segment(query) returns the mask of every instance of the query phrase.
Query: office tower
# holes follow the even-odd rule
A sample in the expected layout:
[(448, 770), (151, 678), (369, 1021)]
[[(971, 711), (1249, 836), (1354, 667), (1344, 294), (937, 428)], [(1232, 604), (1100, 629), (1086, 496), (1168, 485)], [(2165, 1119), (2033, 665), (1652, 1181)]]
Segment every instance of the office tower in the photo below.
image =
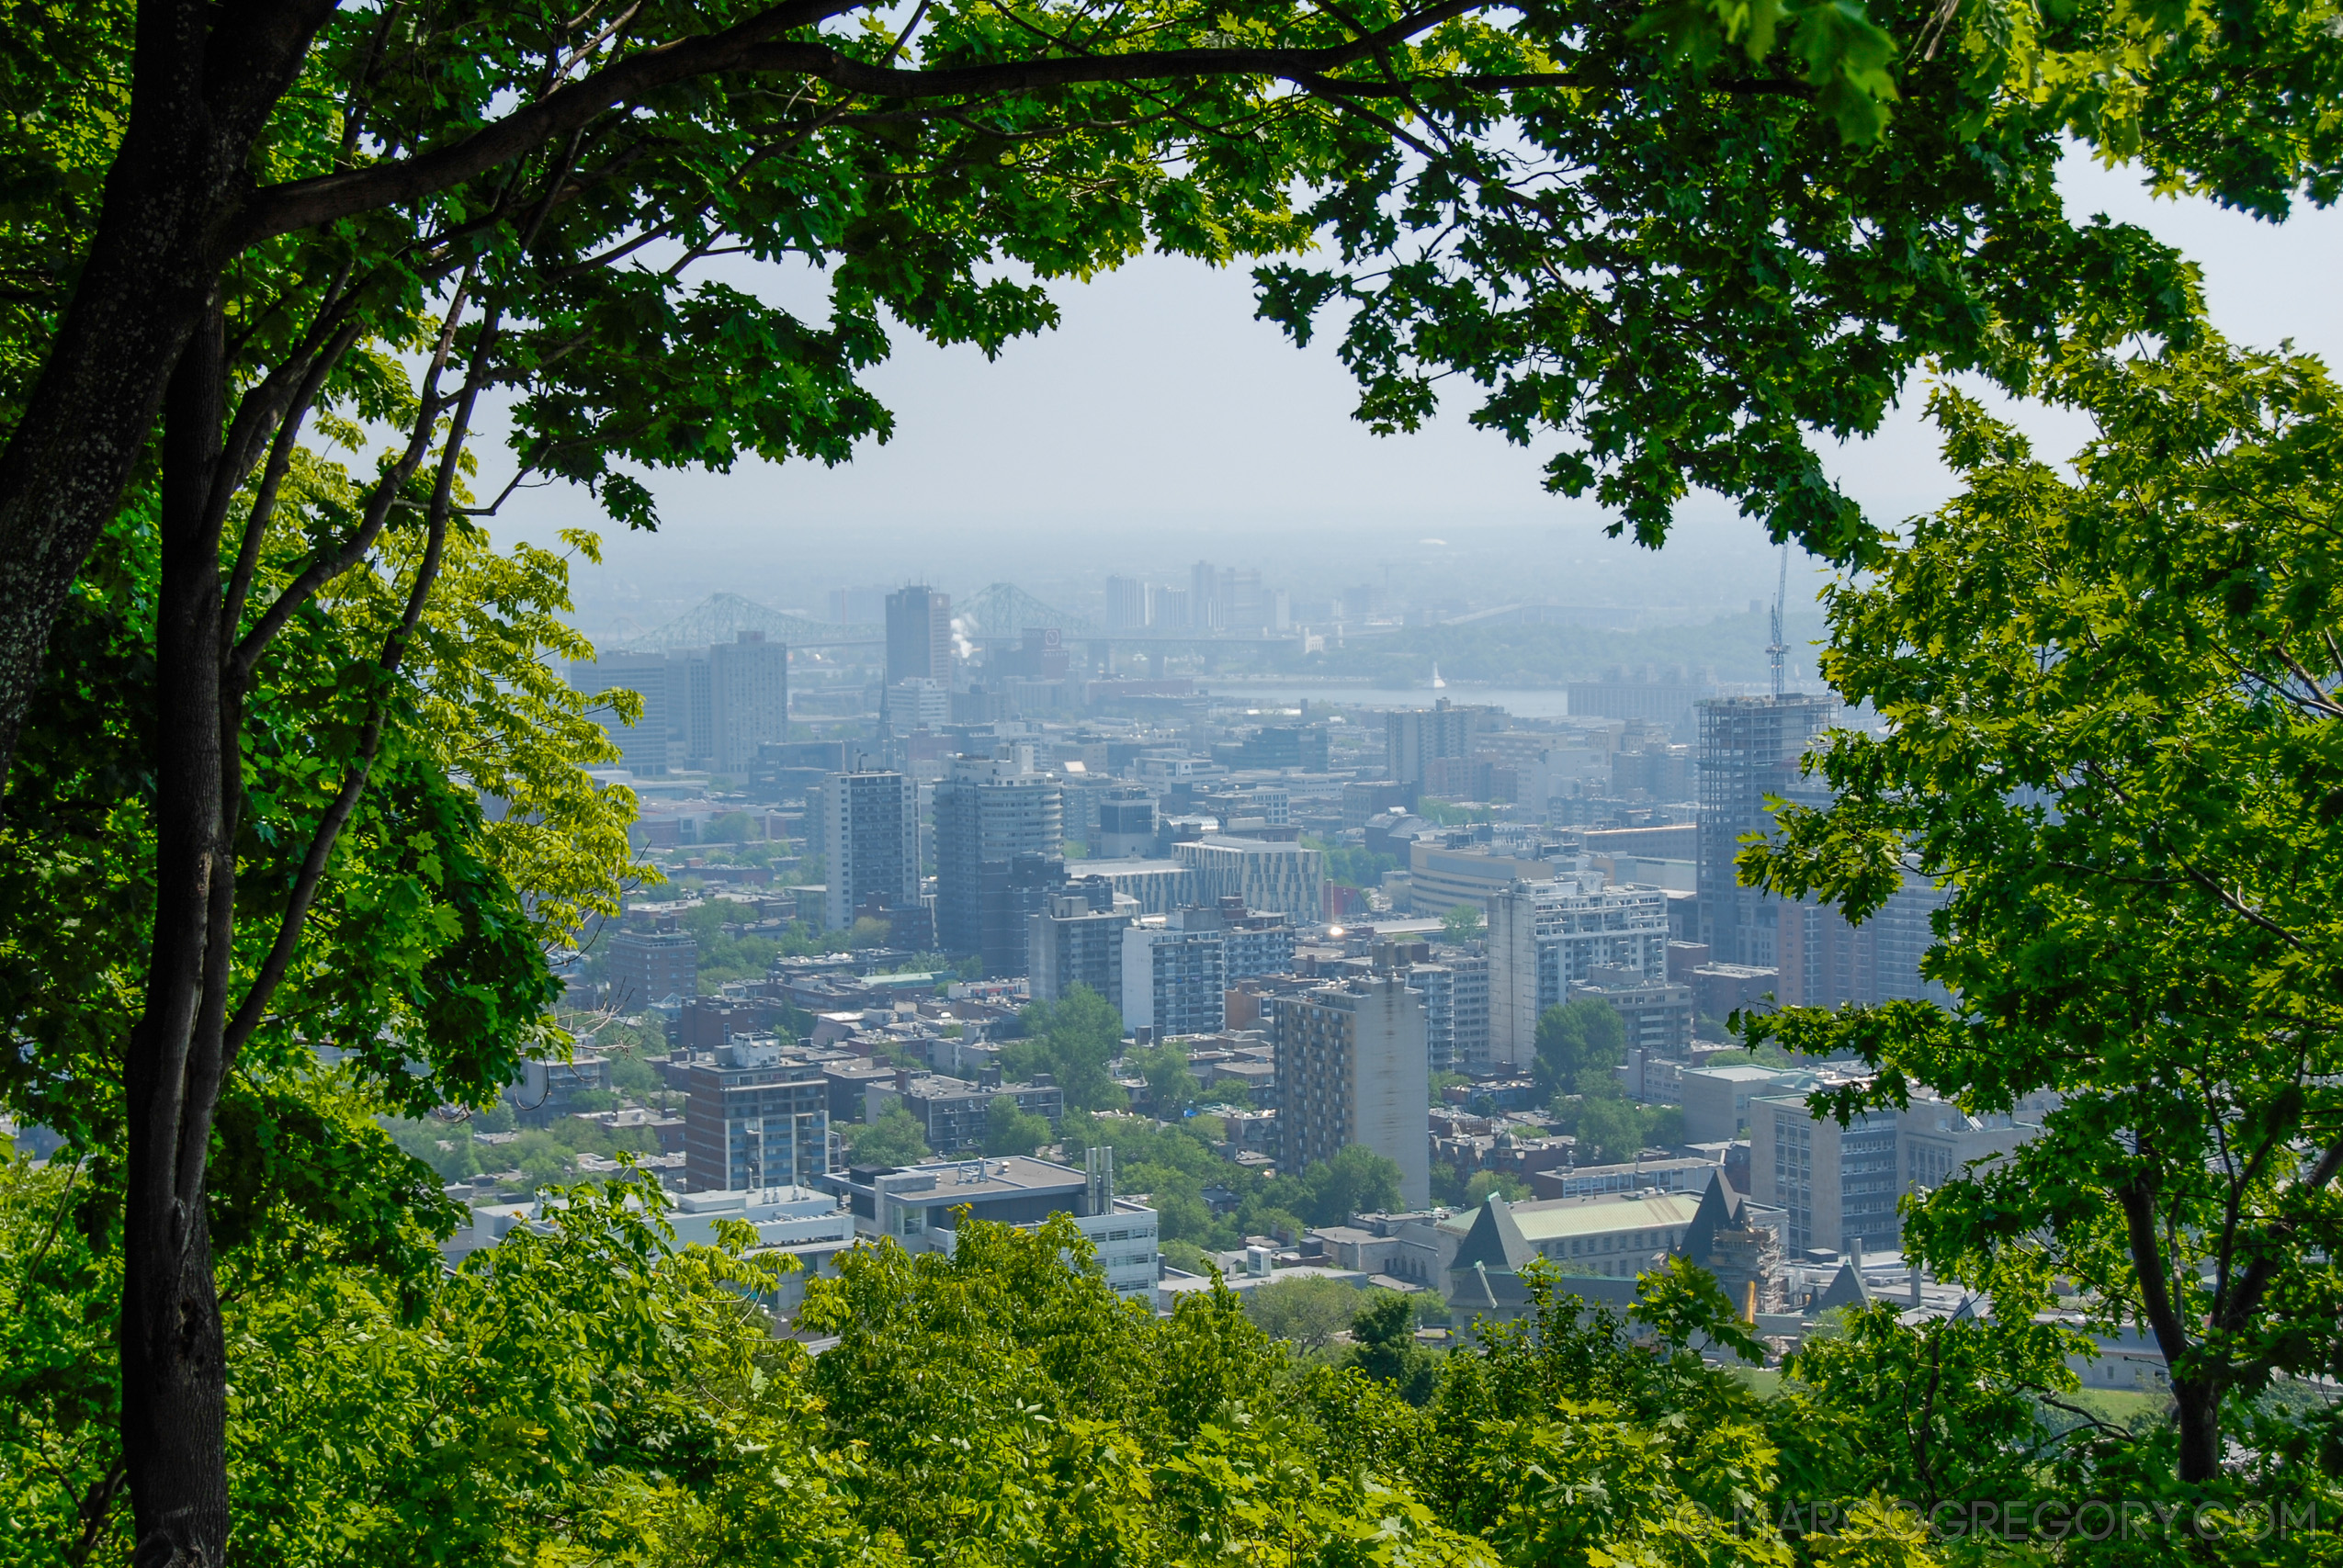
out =
[(744, 779), (756, 761), (760, 744), (787, 739), (787, 660), (786, 645), (766, 641), (762, 631), (741, 630), (734, 643), (715, 645), (709, 651), (710, 711), (714, 741), (713, 759), (716, 769)]
[(1125, 631), (1143, 629), (1149, 624), (1149, 585), (1141, 580), (1111, 575), (1106, 581), (1105, 622), (1109, 631)]
[(573, 660), (569, 677), (572, 688), (592, 698), (615, 690), (632, 691), (643, 699), (640, 718), (632, 725), (622, 724), (615, 711), (606, 705), (589, 711), (621, 751), (620, 763), (630, 772), (646, 776), (662, 776), (669, 769), (671, 719), (668, 704), (668, 660), (662, 654), (611, 653), (591, 660)]
[(832, 773), (824, 781), (820, 807), (824, 821), (822, 839), (826, 847), (825, 929), (837, 930), (852, 926), (856, 910), (876, 897), (893, 910), (907, 910), (920, 904), (919, 818), (915, 781), (897, 772), (868, 771)]
[(1177, 1035), (1214, 1032), (1224, 1027), (1227, 981), (1225, 940), (1215, 910), (1193, 908), (1174, 911), (1162, 925), (1133, 925), (1123, 933), (1121, 1003), (1126, 1027), (1133, 1031), (1149, 1030), (1159, 1040)]
[(948, 721), (950, 694), (945, 682), (921, 677), (896, 682), (886, 688), (882, 699), (882, 716), (889, 732), (904, 736), (919, 730), (941, 730)]
[(1372, 584), (1355, 586), (1342, 591), (1338, 600), (1338, 615), (1344, 621), (1353, 623), (1364, 622), (1373, 615), (1376, 602), (1376, 592)]
[(1699, 941), (1711, 948), (1714, 962), (1766, 967), (1777, 964), (1777, 931), (1783, 900), (1755, 889), (1738, 886), (1734, 863), (1743, 834), (1771, 831), (1773, 817), (1765, 803), (1769, 795), (1810, 805), (1828, 805), (1828, 791), (1819, 779), (1801, 776), (1799, 761), (1836, 711), (1835, 700), (1817, 694), (1711, 699), (1699, 704), (1697, 908)]
[(1886, 1250), (1900, 1245), (1898, 1115), (1888, 1111), (1862, 1113), (1842, 1128), (1834, 1118), (1813, 1116), (1803, 1094), (1753, 1098), (1749, 1103), (1752, 1198), (1787, 1212), (1786, 1250), (1794, 1258), (1814, 1247), (1842, 1253), (1859, 1245)]
[(1324, 882), (1322, 852), (1293, 841), (1272, 841), (1209, 836), (1172, 845), (1175, 860), (1194, 874), (1197, 903), (1216, 907), (1225, 898), (1237, 898), (1247, 910), (1281, 912), (1298, 921), (1315, 921), (1319, 918)]
[(988, 975), (1007, 976), (1024, 972), (1028, 949), (1028, 916), (1046, 907), (1046, 897), (1064, 882), (1062, 803), (1056, 780), (1031, 772), (1029, 761), (1020, 758), (959, 759), (934, 789), (938, 940), (945, 953), (982, 955)]
[(1188, 595), (1189, 624), (1193, 629), (1203, 631), (1218, 629), (1225, 625), (1226, 604), (1222, 596), (1220, 573), (1208, 562), (1199, 561), (1191, 568)]
[(1397, 975), (1377, 974), (1280, 999), (1276, 1058), (1284, 1171), (1298, 1173), (1355, 1144), (1398, 1163), (1401, 1173), (1401, 1202), (1410, 1210), (1429, 1205), (1430, 1161), (1426, 1111), (1429, 1064), (1425, 1001)]
[(703, 649), (669, 655), (666, 671), (671, 766), (678, 762), (689, 768), (712, 767), (717, 746), (709, 651)]
[(609, 933), (609, 991), (606, 1003), (615, 1012), (632, 1013), (672, 998), (688, 998), (696, 994), (696, 941), (690, 933), (679, 931), (647, 931), (621, 929)]
[(829, 1086), (818, 1065), (784, 1052), (776, 1040), (741, 1037), (718, 1049), (711, 1063), (695, 1063), (686, 1073), (685, 1175), (693, 1190), (735, 1190), (811, 1184), (828, 1172)]
[(1135, 906), (1115, 909), (1111, 885), (1098, 877), (1069, 884), (1074, 891), (1054, 893), (1047, 908), (1029, 917), (1028, 974), (1034, 998), (1042, 1001), (1057, 1001), (1075, 984), (1084, 985), (1120, 1010), (1123, 1005), (1122, 938), (1136, 916)]
[(1259, 570), (1228, 569), (1220, 574), (1220, 589), (1222, 606), (1222, 625), (1228, 629), (1251, 632), (1262, 630), (1267, 623), (1261, 576)]
[(929, 679), (949, 685), (951, 671), (952, 635), (949, 596), (925, 585), (907, 586), (886, 598), (887, 683), (913, 679)]
[(1598, 967), (1626, 971), (1663, 979), (1669, 931), (1664, 890), (1641, 886), (1604, 887), (1600, 873), (1534, 883), (1520, 880), (1488, 899), (1489, 1064), (1523, 1066), (1534, 1059), (1536, 1022), (1544, 1009), (1568, 1001), (1572, 985), (1589, 980)]
[(1098, 837), (1092, 846), (1094, 856), (1104, 859), (1142, 858), (1153, 852), (1157, 824), (1154, 799), (1142, 786), (1120, 785), (1111, 788), (1098, 804)]
[(1433, 760), (1468, 757), (1475, 736), (1482, 729), (1492, 728), (1490, 710), (1479, 707), (1457, 707), (1443, 697), (1431, 709), (1394, 710), (1387, 713), (1387, 775), (1400, 785), (1423, 785)]

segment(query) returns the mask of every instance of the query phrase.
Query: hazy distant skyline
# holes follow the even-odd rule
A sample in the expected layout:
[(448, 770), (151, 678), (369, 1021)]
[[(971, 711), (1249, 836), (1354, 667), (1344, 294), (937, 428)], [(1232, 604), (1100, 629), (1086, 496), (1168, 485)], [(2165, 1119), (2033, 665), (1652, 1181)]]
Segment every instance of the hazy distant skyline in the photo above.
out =
[[(747, 463), (731, 474), (651, 475), (664, 521), (660, 536), (627, 536), (604, 525), (606, 566), (578, 572), (579, 621), (592, 633), (655, 624), (721, 589), (776, 605), (817, 608), (829, 586), (928, 578), (962, 594), (1004, 577), (1046, 598), (1093, 594), (1109, 570), (1169, 579), (1199, 557), (1251, 568), (1304, 595), (1389, 577), (1427, 593), (1537, 598), (1737, 607), (1771, 589), (1776, 558), (1757, 526), (1714, 496), (1687, 502), (1670, 547), (1657, 555), (1603, 536), (1601, 507), (1546, 496), (1538, 488), (1539, 456), (1468, 425), (1469, 389), (1420, 434), (1379, 439), (1349, 418), (1355, 392), (1327, 336), (1301, 351), (1254, 318), (1248, 273), (1149, 256), (1089, 284), (1058, 287), (1058, 330), (1009, 344), (998, 360), (905, 337), (868, 383), (897, 416), (896, 438), (837, 469)], [(2343, 250), (2343, 215), (2305, 211), (2277, 228), (2202, 203), (2152, 200), (2133, 175), (2070, 158), (2061, 175), (2070, 209), (2142, 224), (2202, 265), (2216, 326), (2235, 341), (2269, 346), (2284, 336), (2335, 361), (2343, 347), (2343, 301), (2327, 279)], [(1909, 516), (1950, 493), (1914, 386), (1877, 437), (1838, 453), (1833, 474), (1876, 517)], [(597, 524), (584, 494), (556, 486), (518, 496), (495, 533), (548, 540), (557, 526)], [(2059, 457), (2080, 441), (2081, 423), (2034, 409), (2019, 416)]]

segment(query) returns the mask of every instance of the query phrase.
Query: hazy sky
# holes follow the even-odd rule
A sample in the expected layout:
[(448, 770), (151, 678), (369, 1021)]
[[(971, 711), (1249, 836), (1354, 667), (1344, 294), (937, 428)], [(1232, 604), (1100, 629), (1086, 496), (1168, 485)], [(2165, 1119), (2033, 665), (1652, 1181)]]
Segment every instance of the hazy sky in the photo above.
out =
[[(816, 606), (829, 586), (928, 578), (964, 593), (1004, 577), (1063, 603), (1114, 570), (1167, 578), (1198, 557), (1260, 568), (1304, 593), (1358, 581), (1396, 581), (1488, 599), (1487, 584), (1518, 560), (1525, 596), (1723, 606), (1771, 590), (1774, 561), (1759, 531), (1720, 501), (1688, 504), (1675, 541), (1658, 557), (1602, 536), (1600, 509), (1543, 495), (1534, 456), (1447, 414), (1417, 436), (1376, 438), (1349, 418), (1353, 389), (1328, 341), (1296, 351), (1273, 326), (1254, 320), (1247, 274), (1151, 257), (1090, 285), (1061, 288), (1062, 324), (1055, 333), (1013, 344), (990, 365), (973, 348), (939, 349), (909, 338), (870, 381), (897, 415), (897, 436), (843, 467), (746, 465), (730, 475), (656, 475), (664, 526), (657, 537), (606, 536), (607, 566), (579, 579), (580, 620), (592, 632), (654, 624), (722, 588), (779, 606)], [(2132, 173), (2102, 171), (2076, 157), (2061, 175), (2072, 209), (2144, 224), (2202, 265), (2217, 325), (2235, 340), (2269, 345), (2284, 336), (2333, 360), (2343, 348), (2343, 299), (2332, 281), (2343, 254), (2343, 215), (2307, 212), (2279, 229), (2202, 203), (2151, 200)], [(1878, 436), (1839, 454), (1837, 477), (1876, 516), (1909, 515), (1949, 492), (1914, 389)], [(594, 522), (584, 496), (554, 488), (523, 496), (504, 531), (544, 538), (555, 525)], [(2061, 454), (2077, 443), (2081, 426), (2033, 411), (2026, 417)]]

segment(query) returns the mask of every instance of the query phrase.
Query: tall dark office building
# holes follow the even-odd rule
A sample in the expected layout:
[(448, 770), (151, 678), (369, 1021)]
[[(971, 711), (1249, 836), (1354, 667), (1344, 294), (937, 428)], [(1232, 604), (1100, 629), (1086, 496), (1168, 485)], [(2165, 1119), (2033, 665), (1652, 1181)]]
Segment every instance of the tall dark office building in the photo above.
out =
[(948, 683), (951, 668), (952, 636), (949, 595), (920, 584), (905, 587), (889, 595), (886, 602), (887, 653), (887, 682), (889, 686), (906, 680), (933, 680)]
[(856, 911), (875, 897), (882, 898), (892, 911), (906, 911), (920, 906), (917, 784), (904, 774), (886, 770), (829, 774), (821, 795), (827, 863), (824, 917), (825, 929), (839, 930), (853, 926)]
[(988, 975), (1023, 975), (1027, 962), (1029, 916), (1047, 908), (1048, 896), (1064, 884), (1062, 800), (1055, 779), (1021, 771), (1014, 761), (963, 759), (934, 789), (937, 940), (947, 954), (981, 954)]
[(1813, 694), (1710, 699), (1699, 704), (1697, 899), (1700, 940), (1711, 947), (1714, 962), (1767, 967), (1778, 964), (1777, 933), (1784, 901), (1737, 883), (1734, 862), (1743, 834), (1770, 831), (1773, 816), (1765, 804), (1768, 795), (1801, 804), (1828, 805), (1828, 790), (1819, 778), (1802, 776), (1799, 761), (1838, 711), (1834, 698)]

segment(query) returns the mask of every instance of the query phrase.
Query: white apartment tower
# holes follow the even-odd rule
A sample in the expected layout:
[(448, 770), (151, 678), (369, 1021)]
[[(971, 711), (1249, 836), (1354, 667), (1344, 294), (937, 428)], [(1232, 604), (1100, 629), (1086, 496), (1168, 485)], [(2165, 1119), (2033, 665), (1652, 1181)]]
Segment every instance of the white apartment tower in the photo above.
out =
[(1633, 886), (1605, 887), (1599, 873), (1544, 882), (1517, 881), (1488, 899), (1488, 1055), (1491, 1066), (1523, 1066), (1534, 1059), (1536, 1021), (1545, 1009), (1567, 1001), (1571, 985), (1589, 980), (1598, 967), (1664, 978), (1669, 930), (1665, 894), (1660, 888)]

